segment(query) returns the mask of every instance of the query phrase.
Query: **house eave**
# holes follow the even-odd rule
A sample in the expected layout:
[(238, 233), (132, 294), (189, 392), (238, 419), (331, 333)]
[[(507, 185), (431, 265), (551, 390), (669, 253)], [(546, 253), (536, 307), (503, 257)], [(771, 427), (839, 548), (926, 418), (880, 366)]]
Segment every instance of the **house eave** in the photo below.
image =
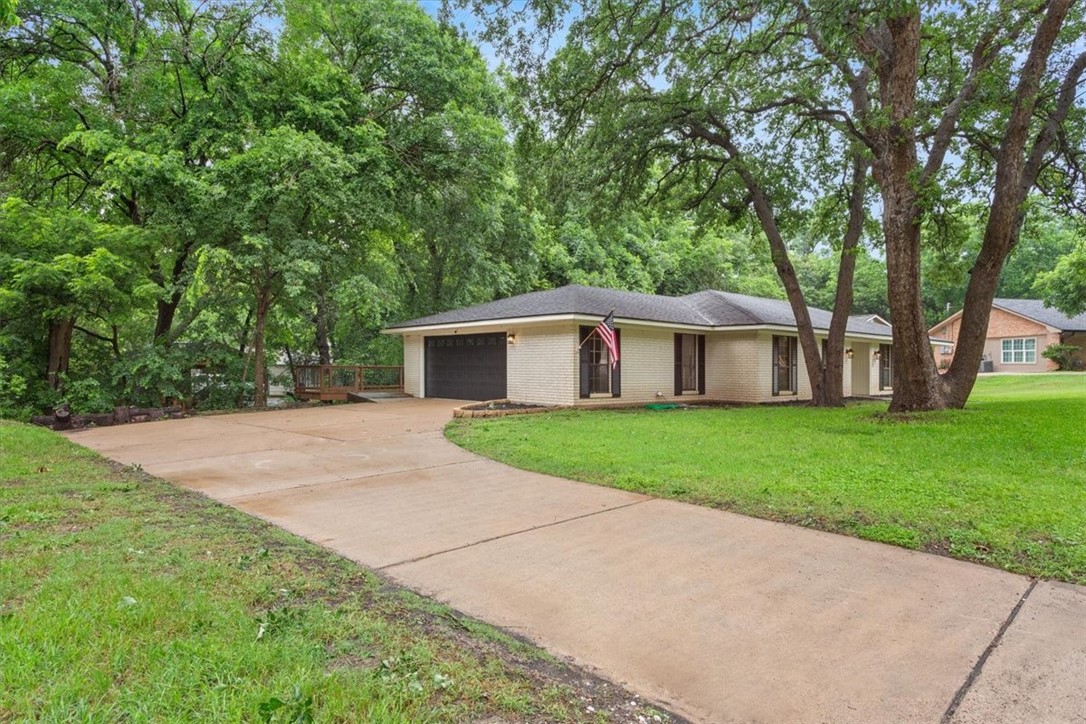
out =
[[(507, 328), (514, 327), (520, 328), (558, 323), (575, 323), (598, 324), (601, 318), (597, 315), (572, 313), (567, 314), (481, 320), (383, 329), (381, 333), (391, 335), (409, 335), (464, 332), (497, 327)], [(697, 332), (695, 333), (718, 332), (770, 331), (796, 334), (796, 326), (769, 324), (727, 325), (716, 326), (666, 322), (616, 317), (615, 324), (619, 326), (640, 327)], [(882, 335), (870, 333), (845, 332), (847, 338), (862, 340), (883, 341), (893, 339), (890, 334)], [(827, 329), (815, 328), (815, 334), (828, 335)]]

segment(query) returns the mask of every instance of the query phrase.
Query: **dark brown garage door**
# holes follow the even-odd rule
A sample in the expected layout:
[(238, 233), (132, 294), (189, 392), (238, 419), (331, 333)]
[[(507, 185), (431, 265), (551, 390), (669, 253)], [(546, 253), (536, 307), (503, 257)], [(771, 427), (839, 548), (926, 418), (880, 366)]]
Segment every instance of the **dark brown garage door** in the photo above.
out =
[(425, 352), (425, 366), (426, 370), (425, 393), (427, 397), (479, 400), (501, 399), (506, 397), (506, 334), (487, 334), (438, 336), (426, 337)]

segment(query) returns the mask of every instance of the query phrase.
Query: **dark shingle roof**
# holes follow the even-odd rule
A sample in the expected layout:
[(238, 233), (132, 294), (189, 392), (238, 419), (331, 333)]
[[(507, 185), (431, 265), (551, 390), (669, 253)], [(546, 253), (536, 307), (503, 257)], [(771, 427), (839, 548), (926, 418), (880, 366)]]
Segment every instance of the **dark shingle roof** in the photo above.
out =
[[(613, 309), (619, 320), (634, 320), (709, 327), (745, 326), (766, 324), (788, 326), (795, 326), (794, 316), (787, 301), (709, 290), (681, 297), (673, 297), (575, 285), (530, 293), (411, 320), (390, 326), (390, 331), (416, 327), (567, 314), (580, 314), (603, 317)], [(847, 331), (889, 337), (889, 328), (881, 324), (850, 319)], [(816, 329), (829, 329), (831, 312), (810, 307), (811, 322)]]
[(850, 315), (849, 318), (850, 322), (856, 321), (863, 322), (870, 322), (886, 326), (890, 325), (880, 315), (869, 313), (867, 314), (858, 314)]
[(1028, 299), (998, 299), (993, 299), (993, 306), (1018, 314), (1063, 331), (1086, 331), (1086, 312), (1073, 317), (1069, 317), (1056, 309), (1045, 307), (1043, 301)]

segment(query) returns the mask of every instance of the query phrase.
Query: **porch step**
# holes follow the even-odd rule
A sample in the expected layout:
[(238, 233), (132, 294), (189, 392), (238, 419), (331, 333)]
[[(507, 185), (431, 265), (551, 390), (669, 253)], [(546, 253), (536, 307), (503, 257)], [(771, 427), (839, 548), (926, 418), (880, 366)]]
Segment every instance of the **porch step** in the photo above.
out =
[(404, 392), (394, 391), (380, 391), (368, 392), (365, 391), (361, 392), (351, 392), (347, 393), (347, 401), (358, 403), (383, 402), (388, 402), (393, 400), (409, 398), (412, 397)]

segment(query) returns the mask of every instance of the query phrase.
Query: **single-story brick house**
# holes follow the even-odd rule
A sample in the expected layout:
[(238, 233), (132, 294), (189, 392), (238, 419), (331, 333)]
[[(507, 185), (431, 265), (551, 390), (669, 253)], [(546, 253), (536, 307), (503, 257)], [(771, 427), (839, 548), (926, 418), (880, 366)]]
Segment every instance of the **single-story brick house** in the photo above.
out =
[[(512, 402), (567, 406), (644, 403), (692, 398), (749, 403), (810, 399), (810, 387), (798, 340), (796, 324), (788, 302), (711, 290), (675, 297), (572, 285), (521, 295), (399, 323), (384, 331), (404, 337), (404, 390), (413, 396), (461, 399), (508, 399)], [(846, 397), (890, 394), (893, 363), (891, 329), (886, 323), (850, 318), (847, 328), (843, 379)], [(613, 309), (620, 362), (612, 369), (605, 344), (592, 330)], [(817, 338), (825, 340), (831, 316), (829, 311), (810, 309)]]
[[(1078, 370), (1086, 366), (1086, 312), (1072, 318), (1055, 309), (1046, 307), (1040, 299), (993, 299), (983, 357), (991, 363), (994, 372), (1042, 372), (1058, 369), (1055, 363), (1042, 357), (1042, 352), (1050, 345), (1062, 343), (1080, 347), (1075, 357)], [(961, 312), (959, 311), (930, 329), (930, 336), (948, 340), (951, 344), (935, 347), (936, 362), (941, 367), (949, 366), (952, 360), (960, 329)]]

